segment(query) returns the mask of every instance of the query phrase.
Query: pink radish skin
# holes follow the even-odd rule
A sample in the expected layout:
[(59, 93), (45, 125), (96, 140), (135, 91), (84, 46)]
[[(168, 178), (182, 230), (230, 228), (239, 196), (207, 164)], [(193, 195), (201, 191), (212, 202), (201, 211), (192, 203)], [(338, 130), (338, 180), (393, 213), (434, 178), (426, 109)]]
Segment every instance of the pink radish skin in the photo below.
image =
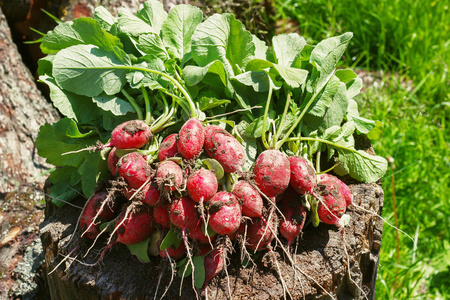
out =
[(289, 188), (287, 192), (285, 197), (280, 204), (282, 212), (284, 216), (281, 220), (279, 225), (279, 229), (280, 233), (288, 242), (288, 249), (292, 242), (301, 232), (305, 223), (307, 216), (307, 210), (301, 203), (299, 198), (302, 196), (292, 189), (294, 188)]
[[(251, 222), (247, 220), (247, 240), (246, 247), (254, 251), (258, 251), (266, 249), (270, 244), (274, 238), (274, 236), (272, 232), (267, 226), (263, 219), (257, 218), (258, 219), (253, 218)], [(274, 225), (272, 223), (272, 229), (274, 229)]]
[(159, 192), (157, 184), (155, 182), (151, 182), (144, 186), (144, 187), (142, 191), (142, 197), (140, 200), (150, 206), (153, 207), (160, 204), (160, 192)]
[(174, 200), (169, 206), (169, 214), (171, 223), (176, 227), (183, 230), (190, 229), (195, 227), (199, 220), (199, 215), (196, 206), (196, 202), (191, 199), (187, 196), (185, 196)]
[(314, 170), (305, 159), (299, 156), (290, 156), (289, 158), (291, 175), (290, 176), (290, 184), (298, 193), (303, 194), (313, 194), (316, 187), (317, 186), (316, 175)]
[(244, 147), (239, 142), (237, 139), (225, 130), (218, 126), (214, 125), (205, 127), (205, 142), (204, 147), (208, 155), (219, 162), (222, 166), (225, 172), (232, 173), (238, 171), (242, 171), (242, 167), (247, 159)]
[(211, 198), (208, 204), (209, 206), (209, 212), (210, 216), (208, 224), (213, 231), (220, 235), (226, 235), (233, 234), (239, 228), (242, 216), (241, 207), (233, 193), (227, 192), (222, 191), (217, 193), (213, 198)]
[[(89, 239), (95, 239), (100, 232), (100, 227), (101, 223), (112, 220), (116, 215), (118, 206), (115, 201), (110, 204), (104, 205), (102, 211), (98, 214), (100, 209), (102, 204), (108, 197), (108, 192), (100, 192), (95, 194), (88, 199), (86, 204), (82, 212), (80, 219), (80, 229), (83, 234)], [(95, 223), (92, 224), (94, 218), (98, 213)], [(86, 230), (89, 228), (88, 232)]]
[(117, 164), (120, 158), (117, 156), (116, 151), (117, 147), (113, 147), (108, 154), (107, 163), (108, 168), (113, 175), (116, 176), (117, 170)]
[(159, 205), (161, 206), (158, 206), (154, 207), (153, 212), (153, 216), (156, 223), (160, 225), (164, 228), (169, 228), (170, 226), (170, 219), (168, 209), (166, 206)]
[(217, 178), (213, 172), (209, 170), (203, 169), (198, 169), (191, 174), (188, 178), (186, 184), (186, 188), (188, 193), (192, 200), (198, 202), (207, 201), (213, 197), (216, 193), (218, 188), (218, 183)]
[(158, 160), (161, 162), (169, 158), (174, 157), (178, 154), (178, 150), (177, 145), (178, 134), (174, 133), (166, 137), (161, 144), (159, 148), (158, 156)]
[(117, 173), (124, 178), (127, 183), (130, 189), (137, 189), (141, 187), (147, 180), (153, 178), (154, 172), (148, 164), (144, 156), (137, 152), (132, 152), (122, 156), (117, 164)]
[(242, 215), (249, 217), (261, 217), (262, 215), (263, 200), (259, 193), (246, 181), (240, 180), (234, 185), (233, 193), (242, 204)]
[(123, 123), (119, 125), (112, 131), (110, 143), (105, 146), (113, 146), (119, 149), (131, 149), (129, 148), (137, 149), (142, 147), (153, 138), (153, 135), (150, 128), (144, 121), (138, 120), (132, 120)]
[[(152, 209), (147, 206), (142, 206), (139, 210), (133, 213), (129, 214), (123, 223), (117, 228), (117, 237), (116, 242), (119, 242), (123, 244), (130, 245), (135, 244), (140, 242), (151, 235), (155, 227)], [(116, 226), (120, 224), (124, 219), (125, 215), (117, 221)]]
[(160, 163), (157, 169), (156, 176), (156, 181), (159, 186), (163, 185), (165, 190), (170, 191), (174, 191), (181, 188), (183, 181), (183, 175), (181, 167), (176, 163), (172, 161), (168, 160), (169, 161), (164, 161)]
[(283, 193), (289, 185), (290, 179), (290, 164), (288, 159), (285, 154), (277, 150), (266, 150), (259, 155), (255, 162), (254, 173), (254, 180), (260, 191), (268, 197), (275, 197)]
[(187, 121), (184, 124), (181, 128), (178, 135), (177, 147), (179, 152), (183, 158), (187, 159), (191, 159), (199, 155), (203, 147), (204, 142), (205, 138), (205, 134), (202, 122), (196, 118), (192, 118)]
[(200, 244), (207, 244), (211, 241), (212, 243), (215, 239), (216, 235), (210, 236), (209, 238), (203, 233), (202, 228), (204, 225), (203, 221), (201, 220), (200, 220), (195, 227), (190, 229), (188, 235), (192, 240), (196, 241)]
[(205, 271), (205, 285), (206, 287), (212, 278), (213, 278), (222, 271), (224, 267), (223, 250), (221, 247), (213, 250), (208, 254), (205, 257), (204, 263)]
[(179, 248), (174, 248), (173, 245), (164, 250), (159, 250), (160, 256), (163, 257), (167, 257), (168, 254), (172, 260), (177, 260), (184, 256), (187, 252), (186, 253), (186, 248), (184, 243), (179, 243), (181, 244), (177, 247)]
[(346, 202), (347, 207), (348, 206), (353, 204), (353, 195), (349, 187), (343, 182), (335, 176), (328, 174), (324, 173), (326, 174), (321, 174), (319, 177), (319, 184), (326, 184), (333, 185), (331, 184), (337, 185), (343, 197)]
[(319, 202), (318, 211), (318, 215), (321, 222), (334, 225), (341, 227), (339, 222), (341, 217), (345, 214), (346, 208), (346, 202), (337, 185), (333, 184), (324, 184), (326, 185), (319, 184), (318, 188), (321, 201)]

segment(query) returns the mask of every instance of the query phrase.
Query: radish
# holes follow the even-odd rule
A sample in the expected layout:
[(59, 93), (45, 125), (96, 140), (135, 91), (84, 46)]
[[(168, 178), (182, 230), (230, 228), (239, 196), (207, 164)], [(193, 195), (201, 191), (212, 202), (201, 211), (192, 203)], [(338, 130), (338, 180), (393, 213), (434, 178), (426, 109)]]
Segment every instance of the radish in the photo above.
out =
[(80, 229), (82, 233), (82, 237), (84, 235), (89, 239), (95, 239), (100, 232), (100, 225), (104, 222), (112, 220), (116, 216), (117, 212), (118, 206), (117, 202), (113, 200), (108, 198), (109, 194), (105, 191), (96, 193), (88, 199), (84, 207), (79, 220), (80, 224)]
[(192, 200), (199, 202), (207, 201), (213, 197), (216, 193), (218, 188), (218, 183), (217, 178), (213, 172), (209, 170), (205, 169), (198, 169), (191, 174), (188, 178), (186, 184), (186, 188), (188, 193)]
[(197, 224), (199, 220), (199, 215), (196, 207), (196, 203), (192, 199), (187, 196), (182, 197), (174, 200), (169, 206), (169, 214), (171, 223), (176, 227), (182, 230), (194, 228)]
[(340, 191), (338, 185), (334, 184), (319, 184), (318, 187), (320, 200), (318, 208), (318, 214), (319, 218), (323, 223), (335, 225), (341, 228), (340, 219), (344, 214), (346, 210), (346, 202), (343, 195)]
[(157, 184), (154, 182), (149, 182), (151, 183), (146, 184), (142, 190), (142, 198), (138, 199), (140, 200), (144, 203), (152, 207), (153, 207), (160, 204), (160, 192), (159, 192)]
[(161, 257), (165, 257), (169, 256), (171, 259), (176, 260), (180, 259), (182, 257), (187, 253), (186, 248), (184, 243), (180, 243), (178, 247), (176, 248), (172, 247), (174, 246), (172, 245), (162, 251), (160, 248), (159, 253)]
[(242, 167), (247, 159), (244, 147), (239, 142), (237, 139), (225, 130), (218, 126), (214, 125), (205, 127), (205, 142), (204, 147), (208, 155), (219, 162), (222, 166), (225, 172), (232, 173), (238, 171), (242, 171)]
[[(247, 221), (247, 233), (246, 246), (250, 249), (256, 251), (267, 249), (274, 238), (275, 237), (272, 231), (275, 231), (276, 226), (272, 220), (271, 225), (270, 225), (260, 218), (253, 218), (252, 220)], [(272, 230), (267, 226), (271, 226)]]
[(125, 214), (117, 221), (115, 230), (113, 231), (117, 232), (117, 237), (115, 242), (119, 242), (126, 245), (130, 245), (138, 243), (150, 236), (153, 231), (155, 227), (155, 224), (153, 216), (153, 212), (151, 208), (145, 205), (139, 206), (137, 210), (133, 211), (129, 214)]
[(158, 186), (162, 186), (164, 190), (169, 191), (174, 191), (180, 189), (183, 183), (183, 174), (181, 168), (178, 164), (173, 161), (168, 160), (160, 163), (157, 169), (156, 176), (156, 181)]
[(337, 185), (340, 192), (344, 198), (345, 202), (346, 200), (346, 205), (348, 206), (353, 204), (353, 195), (349, 187), (343, 182), (335, 176), (328, 174), (324, 173), (319, 176), (319, 184), (331, 184)]
[(315, 171), (305, 159), (299, 156), (290, 156), (289, 158), (291, 175), (290, 176), (290, 184), (298, 193), (303, 194), (313, 194), (317, 184)]
[(113, 175), (116, 175), (117, 171), (117, 164), (120, 158), (117, 156), (116, 151), (117, 147), (113, 147), (108, 154), (107, 163), (108, 168)]
[(223, 250), (222, 246), (218, 248), (216, 248), (206, 255), (204, 260), (205, 274), (205, 287), (207, 286), (211, 279), (222, 271), (224, 267)]
[(292, 187), (288, 189), (284, 198), (280, 203), (281, 209), (283, 216), (280, 221), (279, 228), (280, 234), (288, 241), (287, 248), (288, 250), (294, 238), (300, 235), (304, 225), (307, 218), (307, 209), (301, 203), (299, 198), (303, 196), (297, 193)]
[(170, 219), (168, 209), (167, 207), (162, 205), (157, 205), (159, 206), (154, 207), (153, 212), (153, 216), (156, 223), (160, 225), (164, 228), (169, 228), (170, 226)]
[(199, 155), (201, 150), (202, 150), (205, 138), (205, 134), (203, 126), (201, 121), (196, 118), (191, 118), (184, 123), (179, 132), (178, 136), (177, 147), (179, 152), (183, 158), (187, 159), (191, 159)]
[(117, 173), (125, 179), (128, 184), (129, 188), (134, 189), (139, 189), (145, 182), (153, 177), (154, 172), (148, 164), (145, 158), (145, 156), (137, 152), (132, 152), (122, 156), (117, 164)]
[(159, 147), (158, 156), (158, 160), (161, 162), (169, 158), (174, 157), (178, 154), (178, 150), (177, 145), (178, 134), (174, 133), (166, 137), (163, 141)]
[(200, 219), (196, 226), (190, 229), (188, 235), (191, 239), (195, 241), (199, 244), (206, 244), (215, 240), (216, 235), (208, 236), (204, 234), (202, 229), (204, 226), (204, 221)]
[(241, 207), (233, 193), (223, 191), (218, 193), (212, 198), (211, 198), (208, 204), (209, 206), (209, 213), (210, 215), (208, 224), (213, 231), (220, 235), (226, 235), (234, 233), (239, 228), (241, 220), (242, 213), (241, 212)]
[(240, 179), (234, 186), (233, 193), (242, 204), (242, 215), (249, 217), (262, 217), (263, 200), (259, 193), (246, 181)]
[(288, 159), (285, 154), (284, 154), (278, 150), (266, 150), (259, 155), (255, 162), (254, 173), (254, 180), (260, 191), (268, 197), (274, 197), (283, 193), (289, 185), (290, 177), (290, 164)]
[(103, 147), (113, 146), (119, 149), (127, 149), (132, 148), (137, 149), (142, 147), (153, 138), (153, 135), (150, 128), (144, 121), (138, 120), (132, 120), (123, 123), (119, 125), (112, 131), (111, 136), (111, 142)]

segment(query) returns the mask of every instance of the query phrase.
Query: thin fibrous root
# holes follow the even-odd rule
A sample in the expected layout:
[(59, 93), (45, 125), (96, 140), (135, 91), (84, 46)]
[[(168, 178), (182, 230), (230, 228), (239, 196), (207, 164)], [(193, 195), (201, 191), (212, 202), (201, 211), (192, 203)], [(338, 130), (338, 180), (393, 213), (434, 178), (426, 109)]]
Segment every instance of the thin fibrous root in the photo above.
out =
[(273, 259), (277, 268), (277, 272), (280, 278), (281, 283), (283, 288), (283, 291), (284, 299), (288, 299), (287, 298), (286, 292), (290, 297), (290, 299), (294, 299), (288, 289), (286, 283), (282, 274), (279, 266), (278, 261), (274, 252), (272, 249), (269, 249), (269, 254), (270, 252), (273, 257)]
[(70, 256), (77, 248), (76, 246), (75, 248), (70, 251), (69, 254), (68, 254), (65, 256), (61, 254), (64, 258), (61, 262), (59, 262), (50, 272), (49, 271), (47, 275), (50, 275), (60, 267), (58, 266), (61, 266), (66, 260), (70, 259), (74, 259), (74, 258)]

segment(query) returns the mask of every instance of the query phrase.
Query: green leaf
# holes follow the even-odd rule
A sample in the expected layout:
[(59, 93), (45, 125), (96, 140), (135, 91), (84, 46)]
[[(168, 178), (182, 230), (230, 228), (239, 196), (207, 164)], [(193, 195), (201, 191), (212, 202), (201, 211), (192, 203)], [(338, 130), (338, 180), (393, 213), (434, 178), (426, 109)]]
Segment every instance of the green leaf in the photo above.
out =
[(254, 45), (255, 43), (255, 53), (254, 58), (258, 59), (265, 60), (267, 56), (268, 47), (264, 41), (260, 40), (257, 36), (253, 35), (252, 34), (253, 40)]
[(205, 111), (213, 108), (231, 103), (231, 101), (230, 100), (220, 99), (221, 100), (211, 97), (201, 97), (198, 101), (200, 110), (203, 111)]
[(347, 83), (347, 97), (350, 99), (354, 98), (355, 96), (359, 94), (363, 86), (362, 79), (358, 77), (359, 78), (354, 79)]
[(130, 112), (134, 112), (135, 111), (132, 105), (127, 101), (120, 98), (116, 96), (112, 96), (105, 94), (100, 94), (99, 96), (95, 97), (92, 99), (96, 105), (100, 108), (105, 111), (109, 111), (110, 112), (116, 116), (121, 116), (125, 115)]
[[(341, 83), (336, 76), (332, 76), (313, 104), (308, 112), (308, 114), (318, 117), (322, 117), (326, 114), (327, 108), (331, 105), (336, 94), (337, 93)], [(345, 83), (344, 85), (344, 91), (345, 89)]]
[(186, 66), (183, 71), (183, 76), (187, 85), (190, 86), (196, 85), (204, 79), (207, 73), (217, 74), (220, 78), (225, 87), (227, 83), (227, 76), (224, 65), (221, 61), (217, 60), (203, 67), (195, 66)]
[(101, 27), (107, 31), (110, 31), (112, 27), (116, 22), (117, 21), (115, 17), (104, 7), (103, 6), (99, 6), (95, 8), (95, 9), (93, 18), (99, 23)]
[(126, 245), (132, 255), (134, 255), (142, 262), (150, 262), (150, 259), (148, 253), (148, 247), (151, 237), (149, 237), (136, 244), (130, 245)]
[(256, 92), (265, 92), (269, 91), (270, 87), (272, 86), (270, 77), (269, 76), (266, 71), (250, 71), (238, 75), (232, 78), (232, 80), (235, 80), (247, 86), (251, 86)]
[[(245, 135), (249, 137), (258, 138), (259, 138), (263, 135), (262, 128), (263, 124), (264, 116), (260, 116), (260, 117), (256, 119), (250, 124), (248, 126), (245, 131)], [(268, 114), (266, 122), (266, 133), (270, 128), (270, 123), (273, 122), (276, 116), (276, 112), (272, 110)]]
[(179, 246), (182, 241), (180, 234), (176, 231), (172, 224), (171, 225), (170, 229), (167, 233), (160, 245), (160, 249), (163, 250), (164, 250), (170, 247), (171, 246), (173, 246), (175, 249), (179, 247)]
[(375, 140), (380, 138), (383, 132), (384, 124), (380, 121), (377, 120), (376, 123), (375, 127), (367, 133), (367, 137), (372, 140)]
[(260, 71), (264, 70), (268, 68), (272, 68), (277, 74), (279, 74), (289, 87), (292, 89), (298, 88), (306, 82), (308, 71), (306, 70), (295, 68), (282, 66), (265, 60), (257, 59), (253, 59), (248, 63), (247, 67), (247, 71)]
[(203, 67), (217, 60), (222, 62), (228, 75), (232, 76), (238, 73), (238, 68), (245, 68), (246, 64), (254, 57), (255, 51), (255, 47), (251, 33), (246, 30), (244, 25), (231, 14), (215, 14), (207, 19), (202, 23), (198, 25), (196, 30), (192, 37), (192, 52), (193, 58), (198, 65)]
[(92, 97), (99, 96), (103, 91), (110, 96), (119, 93), (125, 83), (125, 76), (128, 70), (119, 68), (129, 65), (129, 61), (124, 64), (111, 53), (92, 45), (76, 45), (62, 50), (56, 54), (53, 64), (53, 73), (58, 85), (64, 89), (77, 94)]
[(306, 42), (304, 38), (300, 36), (296, 33), (292, 33), (288, 34), (283, 34), (277, 35), (272, 38), (273, 48), (274, 53), (277, 61), (277, 64), (286, 67), (292, 67), (295, 60), (299, 57), (301, 52), (306, 45)]
[(51, 183), (52, 183), (50, 195), (49, 195), (53, 203), (59, 207), (65, 206), (65, 202), (69, 202), (79, 196), (81, 192), (81, 187), (78, 182), (72, 183), (72, 174), (76, 173), (77, 169), (73, 167), (62, 167), (58, 168), (51, 172), (48, 178)]
[(162, 34), (164, 45), (173, 51), (174, 57), (181, 59), (181, 67), (183, 67), (184, 63), (190, 59), (191, 55), (191, 38), (195, 30), (202, 20), (203, 16), (201, 10), (196, 7), (189, 5), (178, 5), (171, 9), (167, 19), (163, 25), (162, 30)]
[(357, 74), (351, 69), (340, 69), (342, 70), (337, 70), (335, 73), (335, 75), (341, 82), (346, 83), (356, 78), (357, 76)]
[(329, 38), (319, 42), (311, 53), (310, 62), (314, 64), (319, 72), (320, 72), (320, 76), (316, 85), (316, 90), (320, 90), (328, 81), (333, 74), (338, 62), (345, 51), (353, 35), (351, 32), (348, 32), (336, 37)]
[[(164, 89), (168, 87), (169, 83), (167, 79), (162, 76), (153, 73), (138, 71), (131, 71), (125, 76), (128, 82), (132, 88), (139, 88), (142, 86), (147, 87), (153, 90), (156, 89)], [(144, 57), (145, 61), (135, 66), (143, 68), (150, 69), (162, 72), (165, 72), (165, 67), (164, 63), (161, 59), (151, 56)]]
[(38, 60), (38, 74), (41, 75), (47, 75), (51, 77), (52, 77), (53, 61), (55, 57), (55, 55), (48, 55)]
[(167, 18), (167, 13), (164, 9), (163, 3), (161, 1), (153, 0), (148, 0), (143, 3), (143, 7), (137, 11), (136, 16), (144, 21), (149, 24), (152, 29), (152, 33), (160, 34), (163, 24)]
[(387, 169), (387, 160), (382, 157), (369, 154), (362, 150), (348, 151), (338, 147), (337, 151), (338, 151), (339, 163), (345, 171), (347, 171), (350, 176), (355, 179), (362, 182), (369, 183), (374, 182), (381, 178), (385, 173)]
[(153, 33), (149, 33), (147, 34), (143, 34), (139, 36), (138, 48), (144, 52), (145, 54), (152, 55), (163, 60), (167, 60), (169, 58), (169, 54), (168, 54), (162, 41), (159, 35)]
[(120, 31), (132, 36), (137, 36), (141, 34), (150, 33), (154, 33), (159, 34), (159, 31), (154, 30), (150, 25), (140, 18), (136, 16), (127, 9), (123, 8), (118, 11), (118, 20), (117, 24), (120, 30)]
[(91, 18), (84, 17), (75, 19), (73, 22), (62, 23), (57, 26), (54, 30), (49, 32), (43, 39), (41, 46), (42, 52), (47, 54), (51, 53), (55, 53), (61, 50), (75, 45), (86, 44), (94, 45), (101, 49), (111, 52), (116, 52), (115, 48), (123, 49), (123, 46), (118, 38), (102, 29), (98, 21)]
[(222, 166), (217, 160), (209, 158), (205, 159), (202, 162), (208, 169), (213, 171), (219, 181), (225, 175), (224, 170)]
[(194, 283), (195, 287), (199, 289), (202, 288), (205, 281), (205, 270), (204, 261), (205, 257), (203, 256), (194, 256), (192, 260), (193, 260), (194, 268)]

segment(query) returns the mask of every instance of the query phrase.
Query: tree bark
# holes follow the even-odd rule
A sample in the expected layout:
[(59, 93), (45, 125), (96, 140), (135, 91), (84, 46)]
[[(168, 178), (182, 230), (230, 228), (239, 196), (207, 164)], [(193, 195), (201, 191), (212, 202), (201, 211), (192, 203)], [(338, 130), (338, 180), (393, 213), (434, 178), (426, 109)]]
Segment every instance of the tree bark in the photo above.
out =
[[(227, 268), (228, 277), (224, 271), (208, 285), (208, 295), (210, 299), (229, 299), (231, 294), (233, 299), (283, 299), (286, 291), (294, 299), (330, 299), (331, 297), (339, 299), (373, 299), (381, 240), (382, 226), (380, 219), (355, 207), (349, 207), (348, 212), (351, 217), (351, 222), (342, 232), (332, 226), (321, 224), (316, 228), (310, 225), (305, 228), (294, 257), (297, 269), (295, 274), (294, 269), (279, 247), (275, 251), (277, 266), (273, 254), (266, 252), (261, 259), (257, 259), (255, 267), (241, 268), (239, 253), (234, 253)], [(113, 246), (100, 263), (94, 266), (86, 266), (69, 259), (57, 267), (64, 257), (73, 250), (72, 257), (76, 256), (81, 259), (87, 248), (85, 242), (78, 239), (77, 232), (71, 243), (67, 243), (72, 236), (80, 210), (68, 206), (54, 211), (54, 215), (47, 215), (46, 221), (41, 225), (41, 234), (46, 260), (47, 272), (55, 270), (47, 278), (52, 299), (154, 299), (160, 299), (167, 287), (166, 299), (180, 299), (180, 290), (183, 299), (195, 299), (196, 295), (189, 276), (180, 288), (181, 281), (176, 274), (171, 284), (171, 271), (166, 260), (154, 257), (150, 263), (141, 263), (131, 254), (125, 246), (118, 244)], [(349, 186), (354, 194), (355, 203), (380, 214), (383, 203), (383, 191), (378, 184), (354, 184)], [(99, 258), (92, 253), (100, 253), (102, 249), (96, 248), (87, 256), (86, 261), (94, 262)], [(279, 274), (281, 273), (287, 289), (283, 289)], [(198, 290), (198, 294), (204, 296), (204, 290)]]
[(46, 100), (37, 88), (33, 77), (27, 68), (22, 62), (21, 56), (12, 40), (10, 31), (5, 18), (0, 8), (0, 130), (0, 192), (6, 192), (14, 190), (24, 183), (34, 183), (42, 184), (46, 178), (38, 175), (50, 167), (37, 155), (34, 143), (40, 126), (47, 122), (54, 123), (58, 117), (56, 110)]

